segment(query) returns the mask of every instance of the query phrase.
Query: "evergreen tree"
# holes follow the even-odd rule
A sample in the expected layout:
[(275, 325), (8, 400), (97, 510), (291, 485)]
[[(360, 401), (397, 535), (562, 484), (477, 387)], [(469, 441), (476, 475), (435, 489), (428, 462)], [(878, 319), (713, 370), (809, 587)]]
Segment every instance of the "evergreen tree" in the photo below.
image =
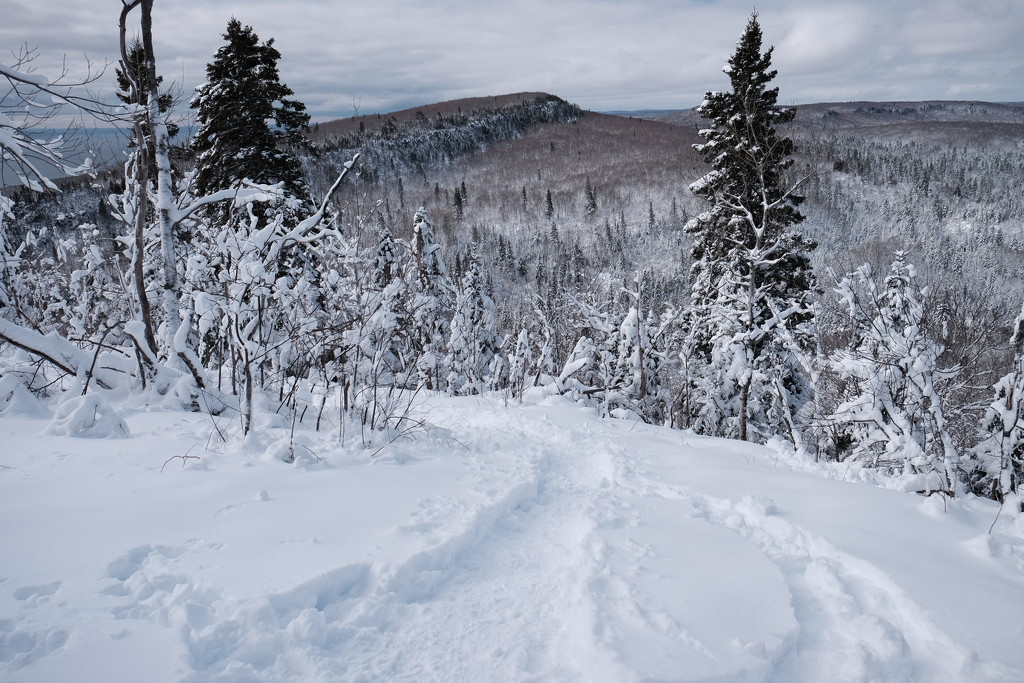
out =
[(549, 240), (553, 246), (557, 255), (557, 250), (561, 243), (559, 231), (556, 223), (552, 221), (548, 236)]
[(682, 221), (676, 198), (674, 195), (671, 202), (670, 217), (671, 223), (673, 229), (678, 229)]
[(587, 176), (585, 182), (584, 196), (585, 202), (585, 213), (587, 217), (593, 217), (597, 212), (598, 208), (596, 191), (592, 185), (589, 176)]
[(445, 366), (450, 370), (447, 379), (449, 391), (458, 394), (480, 394), (484, 389), (484, 382), (493, 380), (492, 366), (500, 347), (500, 338), (495, 331), (495, 315), (494, 304), (484, 291), (484, 285), (475, 250), (471, 247), (466, 272), (462, 280), (451, 324)]
[[(228, 42), (220, 48), (206, 69), (207, 83), (198, 87), (189, 105), (196, 110), (199, 126), (191, 144), (197, 155), (196, 187), (200, 195), (237, 186), (243, 180), (270, 185), (282, 182), (285, 195), (281, 203), (289, 224), (314, 211), (298, 159), (283, 148), (287, 145), (304, 145), (303, 133), (310, 120), (303, 103), (289, 99), (294, 92), (279, 80), (277, 63), (281, 56), (271, 39), (262, 44), (252, 28), (232, 18), (223, 37)], [(213, 208), (211, 215), (221, 220), (227, 217), (228, 207)]]
[(795, 415), (813, 395), (802, 361), (816, 345), (810, 296), (816, 285), (807, 253), (815, 246), (791, 228), (804, 219), (797, 208), (804, 199), (783, 185), (785, 171), (792, 165), (793, 142), (777, 134), (776, 127), (793, 119), (795, 111), (777, 107), (778, 88), (767, 88), (778, 72), (770, 69), (772, 48), (761, 54), (762, 34), (755, 12), (725, 69), (733, 88), (727, 92), (708, 92), (698, 111), (712, 126), (700, 132), (705, 142), (694, 147), (713, 170), (689, 187), (711, 206), (686, 227), (693, 236), (693, 283), (689, 326), (695, 350), (704, 367), (693, 387), (699, 405), (706, 410), (697, 425), (708, 433), (745, 439), (786, 432), (797, 442)]
[(389, 230), (384, 227), (379, 241), (372, 272), (372, 287), (363, 298), (365, 327), (352, 337), (354, 353), (364, 354), (363, 375), (357, 383), (370, 387), (369, 397), (377, 412), (382, 390), (386, 392), (409, 383), (408, 371), (413, 370), (409, 366), (412, 356), (413, 336), (408, 284), (403, 277), (394, 239)]
[(510, 395), (517, 398), (522, 396), (526, 388), (531, 385), (530, 366), (532, 361), (528, 329), (523, 328), (518, 335), (513, 353), (509, 359), (508, 386)]
[(397, 263), (398, 259), (396, 243), (391, 232), (386, 226), (382, 227), (374, 262), (373, 271), (373, 286), (379, 289), (385, 288), (397, 276)]
[(456, 220), (462, 220), (464, 216), (464, 202), (462, 192), (460, 188), (456, 186), (453, 196), (453, 209)]
[(651, 328), (657, 329), (657, 321), (649, 314), (645, 320), (638, 306), (630, 306), (617, 330), (610, 340), (610, 351), (603, 360), (607, 367), (604, 373), (607, 379), (604, 395), (606, 409), (611, 410), (620, 408), (648, 422), (662, 423), (666, 415), (659, 366), (663, 355), (655, 347), (652, 339)]
[(427, 211), (424, 207), (420, 207), (414, 216), (412, 249), (416, 262), (416, 281), (412, 288), (413, 294), (414, 347), (416, 352), (419, 383), (428, 389), (440, 389), (445, 376), (443, 368), (445, 347), (449, 325), (448, 316), (451, 285), (440, 247), (435, 240)]
[(560, 393), (570, 395), (575, 399), (599, 407), (602, 415), (607, 416), (606, 390), (612, 381), (610, 373), (617, 329), (607, 311), (607, 302), (596, 304), (583, 300), (577, 302), (583, 333), (568, 356), (555, 382)]

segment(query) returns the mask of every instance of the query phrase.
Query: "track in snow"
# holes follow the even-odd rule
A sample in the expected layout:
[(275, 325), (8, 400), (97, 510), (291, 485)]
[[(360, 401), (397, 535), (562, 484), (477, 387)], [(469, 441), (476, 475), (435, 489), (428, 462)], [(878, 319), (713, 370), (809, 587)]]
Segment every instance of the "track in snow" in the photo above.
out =
[[(595, 418), (588, 410), (553, 399), (542, 405), (500, 409), (481, 399), (438, 402), (430, 417), (450, 429), (456, 439), (412, 444), (403, 458), (374, 469), (363, 461), (284, 476), (277, 462), (261, 468), (196, 472), (194, 477), (131, 480), (150, 486), (194, 482), (185, 535), (164, 532), (104, 558), (100, 578), (58, 574), (59, 579), (9, 584), (18, 619), (0, 619), (0, 664), (25, 681), (47, 680), (98, 653), (161, 652), (148, 671), (176, 681), (608, 681), (870, 681), (1020, 681), (1020, 671), (974, 653), (913, 587), (886, 550), (875, 563), (850, 538), (861, 529), (838, 516), (816, 519), (833, 502), (807, 500), (826, 489), (852, 506), (878, 500), (897, 515), (915, 515), (913, 497), (867, 495), (869, 487), (833, 488), (812, 476), (764, 468), (765, 449)], [(990, 539), (995, 549), (986, 562), (1010, 564), (1019, 546)], [(997, 576), (1011, 596), (1024, 594), (1012, 572)], [(968, 552), (937, 543), (941, 556), (963, 561)], [(300, 563), (280, 558), (293, 548)], [(303, 516), (305, 509), (321, 516), (314, 523)], [(226, 489), (224, 480), (251, 477)], [(334, 534), (331, 525), (353, 526)], [(907, 534), (924, 527), (906, 524)]]
[[(422, 500), (413, 519), (395, 532), (420, 536), (427, 547), (398, 565), (365, 564), (345, 567), (286, 594), (270, 598), (265, 604), (218, 605), (227, 618), (192, 632), (188, 638), (198, 681), (246, 673), (266, 678), (283, 678), (297, 669), (312, 678), (355, 680), (590, 680), (596, 664), (612, 680), (625, 680), (628, 674), (594, 644), (594, 610), (588, 594), (598, 553), (594, 540), (595, 517), (605, 517), (612, 504), (612, 454), (600, 443), (588, 443), (586, 435), (543, 420), (528, 420), (522, 428), (509, 422), (499, 441), (482, 446), (486, 449), (513, 448), (522, 455), (516, 477), (520, 483), (500, 496), (483, 488), (481, 494), (492, 498), (467, 519), (459, 502), (446, 498)], [(251, 653), (283, 651), (289, 653), (286, 660), (258, 661)], [(467, 486), (485, 486), (484, 480)]]
[(533, 408), (495, 430), (492, 417), (459, 413), (459, 435), (482, 464), (489, 451), (513, 450), (519, 455), (511, 489), (490, 490), (485, 476), (465, 483), (484, 503), (473, 509), (450, 497), (424, 498), (412, 518), (394, 533), (418, 539), (423, 549), (396, 564), (372, 562), (341, 567), (293, 590), (255, 602), (210, 601), (187, 638), (197, 681), (233, 679), (285, 680), (297, 674), (312, 680), (388, 681), (592, 681), (719, 680), (813, 681), (827, 671), (839, 681), (1013, 680), (1013, 670), (978, 662), (974, 654), (954, 642), (884, 573), (778, 515), (771, 499), (753, 495), (734, 500), (711, 496), (647, 476), (643, 464), (679, 434), (623, 436), (621, 426), (545, 416), (544, 408)]

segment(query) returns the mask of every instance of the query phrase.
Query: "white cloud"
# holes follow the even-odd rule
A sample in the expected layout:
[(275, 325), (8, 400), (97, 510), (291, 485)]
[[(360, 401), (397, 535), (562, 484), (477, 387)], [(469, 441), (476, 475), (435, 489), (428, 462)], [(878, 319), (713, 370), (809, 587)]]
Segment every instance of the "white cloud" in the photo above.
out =
[[(200, 82), (231, 15), (252, 26), (263, 39), (273, 37), (282, 55), (281, 76), (315, 115), (350, 116), (354, 99), (363, 113), (467, 96), (544, 89), (590, 108), (688, 107), (697, 104), (705, 91), (726, 86), (720, 70), (743, 29), (752, 5), (742, 1), (616, 0), (509, 0), (505, 2), (384, 0), (362, 3), (323, 0), (292, 3), (267, 0), (210, 3), (199, 0), (157, 0), (154, 11), (156, 47), (160, 70), (168, 80), (183, 82), (189, 90)], [(1024, 4), (1016, 0), (900, 0), (764, 0), (758, 7), (767, 45), (773, 43), (783, 102), (860, 98), (923, 99), (957, 96), (1002, 100), (1024, 100), (1020, 76), (1024, 61), (1017, 37), (1024, 24)], [(83, 52), (99, 62), (116, 59), (116, 22), (121, 3), (7, 0), (0, 43), (14, 49), (23, 42), (40, 47), (39, 71), (53, 73), (65, 53), (74, 64)]]
[(849, 5), (820, 5), (792, 13), (790, 19), (791, 25), (782, 39), (776, 42), (777, 68), (801, 74), (808, 73), (818, 73), (843, 67), (851, 61), (864, 58), (864, 47), (872, 42), (872, 36), (878, 36), (880, 27), (875, 17), (866, 7)]

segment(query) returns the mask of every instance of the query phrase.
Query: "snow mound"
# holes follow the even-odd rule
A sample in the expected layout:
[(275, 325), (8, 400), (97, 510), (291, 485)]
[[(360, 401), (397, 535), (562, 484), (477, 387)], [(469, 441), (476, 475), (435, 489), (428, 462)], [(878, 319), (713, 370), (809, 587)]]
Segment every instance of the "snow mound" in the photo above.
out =
[(34, 418), (48, 417), (50, 413), (43, 403), (37, 399), (15, 375), (8, 374), (0, 377), (0, 415), (15, 415)]
[(128, 438), (131, 434), (128, 425), (102, 397), (97, 394), (87, 394), (83, 396), (73, 397), (59, 405), (45, 431), (48, 435), (90, 438)]

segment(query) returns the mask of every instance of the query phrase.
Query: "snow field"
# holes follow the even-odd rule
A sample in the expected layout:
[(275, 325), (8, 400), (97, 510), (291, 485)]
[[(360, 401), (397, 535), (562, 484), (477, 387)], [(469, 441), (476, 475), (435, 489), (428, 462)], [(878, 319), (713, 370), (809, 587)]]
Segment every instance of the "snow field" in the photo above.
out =
[(977, 499), (945, 502), (828, 478), (783, 452), (616, 420), (604, 420), (559, 398), (534, 396), (526, 406), (504, 406), (498, 398), (431, 398), (424, 408), (431, 429), (379, 451), (338, 447), (336, 434), (300, 432), (301, 456), (291, 466), (278, 460), (288, 429), (266, 415), (257, 436), (221, 443), (210, 435), (235, 428), (206, 416), (120, 406), (117, 411), (132, 437), (100, 440), (43, 434), (49, 418), (28, 405), (0, 416), (0, 500), (5, 550), (0, 559), (0, 679), (16, 681), (191, 681), (1019, 681), (1024, 671), (1024, 519), (1003, 513), (989, 535), (997, 505)]

